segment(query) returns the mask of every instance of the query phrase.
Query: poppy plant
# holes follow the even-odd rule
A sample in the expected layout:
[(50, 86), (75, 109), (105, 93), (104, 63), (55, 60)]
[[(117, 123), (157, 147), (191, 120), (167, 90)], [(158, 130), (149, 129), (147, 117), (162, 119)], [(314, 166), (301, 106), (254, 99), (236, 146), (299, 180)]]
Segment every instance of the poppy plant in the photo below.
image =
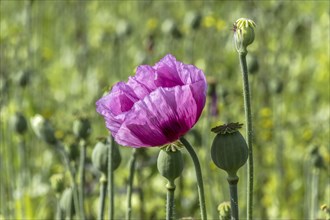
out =
[(116, 142), (124, 146), (139, 147), (148, 147), (161, 146), (176, 141), (193, 127), (199, 118), (204, 107), (206, 98), (206, 89), (207, 85), (204, 72), (194, 66), (177, 61), (174, 56), (168, 54), (153, 66), (146, 65), (142, 65), (137, 68), (135, 76), (129, 78), (127, 83), (123, 82), (119, 82), (113, 86), (111, 91), (96, 102), (96, 111), (103, 116), (106, 122), (106, 126), (111, 132)]

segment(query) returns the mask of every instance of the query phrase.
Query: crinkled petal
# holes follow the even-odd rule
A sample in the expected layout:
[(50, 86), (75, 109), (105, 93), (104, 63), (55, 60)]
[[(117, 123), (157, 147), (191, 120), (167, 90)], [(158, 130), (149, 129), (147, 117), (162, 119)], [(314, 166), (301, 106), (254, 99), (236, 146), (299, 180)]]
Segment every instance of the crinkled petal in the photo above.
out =
[(138, 67), (136, 71), (136, 75), (133, 77), (129, 77), (129, 79), (127, 83), (127, 85), (131, 87), (134, 92), (139, 99), (143, 99), (145, 96), (149, 94), (157, 88), (154, 81), (155, 81), (155, 70), (150, 66), (146, 65), (142, 65)]
[(136, 102), (131, 111), (127, 115), (122, 125), (114, 137), (119, 144), (127, 146), (137, 147), (160, 146), (174, 141), (191, 129), (198, 119), (202, 109), (197, 106), (197, 102), (193, 96), (193, 90), (191, 85), (186, 85), (184, 86), (178, 86), (170, 88), (159, 88), (139, 102)]
[(192, 65), (185, 64), (176, 60), (175, 57), (169, 54), (162, 59), (154, 66), (156, 73), (155, 84), (160, 87), (171, 87), (175, 86), (180, 85), (192, 84), (199, 81), (206, 81), (204, 74), (201, 70)]

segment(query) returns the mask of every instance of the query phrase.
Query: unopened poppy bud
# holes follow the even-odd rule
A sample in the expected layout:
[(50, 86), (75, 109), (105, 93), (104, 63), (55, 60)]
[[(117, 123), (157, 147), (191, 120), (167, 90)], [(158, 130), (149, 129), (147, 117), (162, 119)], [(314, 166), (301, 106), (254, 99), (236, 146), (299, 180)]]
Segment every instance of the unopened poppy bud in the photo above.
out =
[(173, 183), (175, 179), (179, 177), (182, 173), (184, 164), (183, 163), (183, 159), (181, 151), (179, 150), (180, 146), (181, 145), (177, 144), (181, 142), (176, 142), (163, 147), (162, 147), (158, 156), (157, 163), (157, 167), (160, 174), (164, 177), (171, 183)]
[[(92, 162), (94, 166), (95, 167), (104, 174), (107, 174), (108, 168), (108, 151), (110, 147), (110, 142), (108, 138), (107, 140), (103, 141), (99, 141), (96, 145), (92, 153)], [(121, 156), (118, 148), (116, 144), (114, 144), (113, 149), (113, 170), (116, 170), (119, 166), (121, 162)]]
[(60, 201), (59, 203), (61, 211), (63, 212), (66, 217), (67, 218), (71, 218), (71, 216), (73, 216), (75, 212), (73, 196), (73, 192), (72, 188), (67, 188), (63, 193), (60, 199)]
[(230, 220), (231, 218), (231, 211), (230, 202), (223, 202), (220, 204), (219, 205), (217, 209), (219, 213), (219, 219), (222, 220)]
[(78, 137), (79, 138), (83, 139), (87, 139), (89, 136), (91, 132), (91, 126), (90, 121), (86, 118), (80, 118), (76, 120), (75, 120), (73, 124), (73, 131), (74, 135)]
[(52, 145), (56, 144), (57, 140), (55, 137), (54, 132), (54, 130), (50, 122), (44, 118), (40, 115), (35, 115), (31, 120), (31, 125), (33, 130), (37, 136), (39, 138), (43, 140), (47, 143)]
[(251, 44), (254, 40), (255, 36), (254, 30), (256, 26), (255, 22), (253, 20), (245, 18), (239, 18), (234, 24), (234, 38), (236, 49), (239, 53), (247, 53), (247, 46)]
[(16, 112), (14, 116), (13, 116), (11, 120), (11, 124), (15, 132), (16, 132), (21, 135), (25, 133), (27, 129), (27, 123), (26, 119), (22, 113), (18, 112)]
[(51, 176), (50, 179), (51, 186), (54, 191), (56, 194), (60, 194), (64, 190), (65, 186), (64, 181), (64, 175), (62, 174), (55, 174)]
[(211, 155), (212, 159), (216, 166), (217, 166), (221, 169), (225, 170), (228, 174), (230, 176), (236, 177), (236, 174), (239, 168), (243, 166), (246, 162), (248, 157), (248, 149), (246, 141), (238, 130), (243, 125), (238, 123), (231, 123), (215, 127), (210, 130), (217, 133), (213, 141), (211, 149)]

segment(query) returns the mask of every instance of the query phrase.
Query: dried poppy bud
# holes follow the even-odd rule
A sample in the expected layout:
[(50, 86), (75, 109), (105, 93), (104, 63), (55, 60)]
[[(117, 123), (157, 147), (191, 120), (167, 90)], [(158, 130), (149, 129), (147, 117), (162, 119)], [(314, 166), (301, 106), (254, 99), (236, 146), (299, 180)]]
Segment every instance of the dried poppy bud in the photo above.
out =
[(225, 125), (219, 126), (212, 128), (213, 132), (217, 133), (213, 141), (211, 149), (211, 156), (214, 163), (221, 169), (225, 170), (229, 176), (236, 176), (237, 171), (241, 167), (246, 163), (248, 156), (248, 149), (246, 141), (238, 130), (243, 125), (238, 123), (230, 123)]
[(87, 139), (89, 136), (91, 132), (91, 126), (90, 121), (86, 118), (80, 118), (76, 120), (75, 120), (73, 124), (73, 131), (74, 135), (78, 137), (79, 138), (83, 139)]
[(183, 159), (181, 151), (179, 150), (177, 146), (173, 143), (164, 147), (162, 147), (158, 156), (157, 163), (157, 167), (160, 174), (164, 177), (170, 182), (174, 182), (174, 180), (180, 176), (183, 170)]

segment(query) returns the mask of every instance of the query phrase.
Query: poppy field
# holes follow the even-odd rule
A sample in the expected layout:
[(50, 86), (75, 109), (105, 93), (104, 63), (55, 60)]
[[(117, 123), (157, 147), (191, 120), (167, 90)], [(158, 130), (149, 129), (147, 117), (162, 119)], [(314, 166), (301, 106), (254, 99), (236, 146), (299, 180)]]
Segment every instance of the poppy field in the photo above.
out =
[(221, 219), (266, 219), (275, 220), (330, 219), (330, 2), (321, 0), (309, 1), (195, 1), (181, 0), (173, 1), (157, 0), (90, 1), (68, 0), (1, 0), (0, 8), (0, 220), (15, 219), (124, 219), (128, 220), (163, 219)]

